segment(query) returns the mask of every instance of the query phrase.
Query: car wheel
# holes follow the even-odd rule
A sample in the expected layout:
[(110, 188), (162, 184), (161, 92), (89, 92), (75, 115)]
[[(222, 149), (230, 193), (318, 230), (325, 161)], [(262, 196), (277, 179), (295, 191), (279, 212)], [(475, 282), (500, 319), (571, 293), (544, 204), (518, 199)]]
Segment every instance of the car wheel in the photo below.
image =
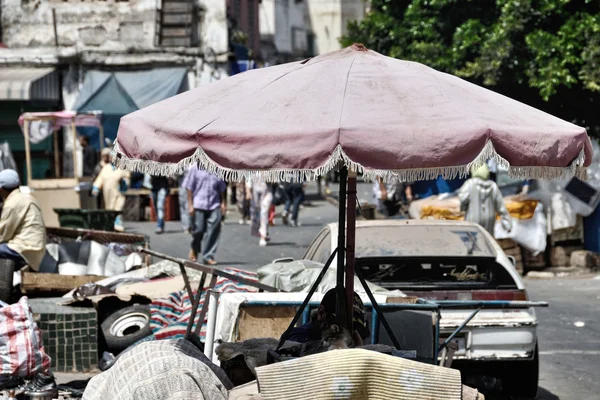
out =
[(13, 276), (15, 268), (15, 264), (14, 261), (6, 259), (0, 259), (0, 300), (4, 302), (9, 304), (12, 302), (13, 282)]
[(534, 352), (534, 357), (532, 360), (507, 363), (504, 366), (502, 376), (501, 375), (503, 392), (508, 395), (524, 397), (533, 399), (537, 396), (539, 372), (539, 359), (537, 345)]
[(102, 322), (101, 327), (107, 346), (110, 352), (117, 354), (136, 342), (152, 334), (150, 327), (150, 311), (148, 306), (144, 305), (134, 305), (119, 310), (110, 315)]

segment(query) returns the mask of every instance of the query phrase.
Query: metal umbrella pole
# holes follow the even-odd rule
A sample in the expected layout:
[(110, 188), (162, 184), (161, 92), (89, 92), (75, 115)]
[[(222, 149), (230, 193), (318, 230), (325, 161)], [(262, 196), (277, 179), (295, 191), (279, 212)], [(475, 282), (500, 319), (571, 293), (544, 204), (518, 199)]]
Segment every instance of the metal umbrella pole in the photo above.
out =
[(346, 315), (347, 327), (351, 333), (353, 330), (353, 313), (354, 291), (355, 261), (355, 246), (356, 224), (357, 183), (357, 173), (351, 170), (348, 174), (347, 203), (347, 216), (346, 249), (346, 269), (345, 273), (346, 299), (347, 313)]
[[(344, 166), (340, 167), (339, 186), (339, 201), (338, 205), (339, 209), (338, 232), (338, 244), (336, 284), (336, 320), (343, 325), (347, 325), (346, 321), (346, 312), (348, 304), (346, 304), (347, 293), (345, 291), (344, 279), (346, 247), (345, 227), (346, 215), (346, 189), (348, 173), (348, 169)], [(353, 303), (349, 303), (350, 308)]]

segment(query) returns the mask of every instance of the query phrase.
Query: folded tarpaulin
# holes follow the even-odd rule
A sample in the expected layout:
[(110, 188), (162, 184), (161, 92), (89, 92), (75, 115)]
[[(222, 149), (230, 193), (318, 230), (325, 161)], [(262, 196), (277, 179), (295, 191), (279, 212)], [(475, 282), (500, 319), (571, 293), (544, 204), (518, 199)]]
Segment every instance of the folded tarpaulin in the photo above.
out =
[[(187, 291), (182, 290), (171, 294), (166, 298), (154, 300), (150, 305), (151, 317), (150, 325), (156, 339), (165, 339), (184, 338), (190, 317), (192, 308), (192, 304)], [(227, 279), (219, 276), (214, 289), (222, 293), (245, 293), (256, 292), (259, 290), (254, 287)], [(225, 268), (226, 272), (246, 279), (250, 279), (258, 282), (258, 277), (256, 273), (230, 268)], [(206, 327), (206, 315), (200, 333), (200, 339), (203, 341), (205, 337)], [(201, 310), (205, 300), (206, 290), (203, 290), (198, 309)], [(194, 324), (194, 330), (200, 319), (200, 312), (197, 312)], [(196, 291), (192, 294), (196, 296)]]
[(171, 340), (142, 343), (122, 354), (110, 369), (92, 378), (88, 384), (83, 395), (83, 400), (103, 400), (108, 399), (131, 400), (139, 399), (150, 400), (186, 399), (193, 400), (226, 400), (228, 391), (234, 386), (223, 371), (207, 359), (198, 348), (188, 341), (184, 340)]
[[(257, 270), (260, 283), (279, 289), (285, 292), (308, 292), (322, 271), (324, 264), (308, 260), (297, 260), (289, 261), (275, 261), (262, 267)], [(336, 286), (336, 266), (331, 266), (321, 280), (316, 291), (320, 293), (325, 293)], [(398, 290), (391, 292), (386, 289), (371, 283), (367, 282), (371, 291), (375, 293), (393, 294), (396, 297), (404, 297), (404, 294)], [(355, 276), (355, 291), (362, 294), (364, 290), (358, 278)]]
[(400, 400), (405, 399), (462, 400), (461, 374), (458, 370), (436, 366), (361, 349), (336, 350), (257, 368), (257, 379), (261, 395), (266, 399), (283, 399), (287, 400), (302, 399), (381, 399)]

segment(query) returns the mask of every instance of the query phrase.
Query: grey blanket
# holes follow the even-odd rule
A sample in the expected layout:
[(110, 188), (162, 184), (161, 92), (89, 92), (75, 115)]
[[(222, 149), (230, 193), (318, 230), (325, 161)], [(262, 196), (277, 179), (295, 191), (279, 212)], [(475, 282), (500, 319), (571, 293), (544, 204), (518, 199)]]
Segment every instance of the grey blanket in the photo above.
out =
[(140, 344), (121, 356), (113, 367), (90, 380), (83, 395), (83, 400), (104, 400), (108, 399), (131, 400), (173, 400), (177, 399), (196, 400), (226, 400), (228, 396), (228, 390), (232, 385), (222, 371), (208, 360), (199, 349), (188, 341), (182, 339), (146, 342)]

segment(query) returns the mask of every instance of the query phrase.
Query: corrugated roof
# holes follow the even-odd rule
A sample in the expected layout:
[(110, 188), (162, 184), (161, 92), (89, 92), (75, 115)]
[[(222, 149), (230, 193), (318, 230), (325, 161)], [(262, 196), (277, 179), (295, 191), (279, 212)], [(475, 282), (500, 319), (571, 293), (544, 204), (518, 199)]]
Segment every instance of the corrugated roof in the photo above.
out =
[(59, 89), (58, 78), (54, 68), (0, 68), (0, 100), (59, 100)]

